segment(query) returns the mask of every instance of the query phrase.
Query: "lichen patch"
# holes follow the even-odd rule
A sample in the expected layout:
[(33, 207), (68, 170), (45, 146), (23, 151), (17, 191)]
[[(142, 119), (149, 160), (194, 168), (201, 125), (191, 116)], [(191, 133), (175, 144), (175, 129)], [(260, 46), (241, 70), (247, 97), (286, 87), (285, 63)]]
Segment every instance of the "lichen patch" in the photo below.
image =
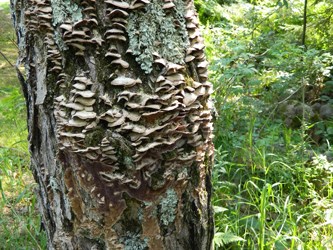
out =
[(148, 240), (147, 238), (141, 239), (139, 234), (135, 234), (128, 232), (127, 235), (126, 235), (120, 239), (120, 241), (124, 246), (124, 250), (143, 250), (147, 249), (148, 245)]
[(129, 39), (129, 48), (136, 57), (136, 61), (140, 64), (141, 69), (147, 74), (151, 73), (153, 69), (154, 55), (159, 55), (163, 58), (171, 62), (179, 64), (184, 64), (184, 53), (189, 45), (189, 40), (186, 29), (186, 22), (183, 13), (185, 13), (184, 1), (178, 0), (174, 1), (174, 6), (165, 6), (164, 2), (156, 0), (153, 0), (142, 9), (135, 10), (131, 12), (128, 18), (128, 26), (127, 31)]
[(80, 7), (72, 1), (66, 0), (51, 0), (51, 4), (53, 13), (52, 18), (53, 16), (53, 25), (55, 26), (58, 24), (63, 23), (63, 21), (69, 18), (70, 18), (72, 22), (75, 22), (81, 20), (83, 16), (82, 15)]
[(160, 215), (160, 222), (163, 224), (161, 225), (167, 226), (172, 223), (173, 223), (176, 217), (176, 209), (178, 202), (178, 198), (176, 192), (172, 189), (168, 189), (166, 193), (166, 197), (163, 198), (160, 203), (160, 207), (159, 211)]

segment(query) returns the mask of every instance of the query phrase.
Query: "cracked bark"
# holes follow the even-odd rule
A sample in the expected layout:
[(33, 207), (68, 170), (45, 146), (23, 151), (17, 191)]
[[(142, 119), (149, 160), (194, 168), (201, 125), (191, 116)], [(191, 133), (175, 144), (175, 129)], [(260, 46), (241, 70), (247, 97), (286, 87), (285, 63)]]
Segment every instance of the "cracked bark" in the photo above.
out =
[(212, 189), (210, 180), (213, 153), (210, 99), (211, 85), (207, 80), (207, 64), (203, 51), (204, 47), (192, 1), (146, 0), (123, 1), (109, 0), (101, 1), (87, 0), (81, 1), (11, 0), (13, 19), (20, 49), (18, 64), (24, 64), (26, 70), (25, 79), (20, 79), (26, 94), (32, 172), (38, 185), (37, 194), (41, 215), (47, 235), (49, 249), (198, 249), (207, 250), (212, 248), (213, 228), (213, 214), (210, 202)]

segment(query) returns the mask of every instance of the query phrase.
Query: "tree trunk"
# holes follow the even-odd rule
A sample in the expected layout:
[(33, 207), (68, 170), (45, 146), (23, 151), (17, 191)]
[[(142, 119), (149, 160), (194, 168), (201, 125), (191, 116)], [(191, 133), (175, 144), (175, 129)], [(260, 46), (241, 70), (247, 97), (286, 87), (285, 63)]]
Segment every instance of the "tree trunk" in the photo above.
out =
[(213, 214), (211, 204), (211, 171), (213, 150), (211, 115), (209, 97), (211, 86), (207, 81), (207, 63), (203, 52), (204, 46), (199, 33), (197, 16), (191, 0), (134, 0), (130, 2), (115, 0), (10, 0), (20, 51), (18, 64), (24, 64), (26, 73), (22, 83), (27, 101), (29, 137), (31, 156), (31, 167), (38, 186), (37, 195), (43, 222), (47, 235), (49, 249), (164, 249), (168, 250), (211, 249), (213, 234)]
[(307, 9), (308, 1), (306, 0), (304, 0), (304, 4), (303, 19), (303, 26), (302, 39), (301, 44), (304, 48), (306, 51), (306, 38), (307, 22)]

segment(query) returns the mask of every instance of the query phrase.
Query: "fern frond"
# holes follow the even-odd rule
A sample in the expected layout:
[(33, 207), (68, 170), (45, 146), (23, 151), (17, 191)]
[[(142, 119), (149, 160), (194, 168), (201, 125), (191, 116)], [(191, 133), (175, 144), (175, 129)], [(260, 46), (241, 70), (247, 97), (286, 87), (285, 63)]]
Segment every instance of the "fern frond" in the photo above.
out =
[(243, 238), (233, 234), (234, 233), (228, 232), (216, 232), (214, 236), (214, 242), (217, 247), (222, 247), (231, 243), (241, 241), (246, 241)]

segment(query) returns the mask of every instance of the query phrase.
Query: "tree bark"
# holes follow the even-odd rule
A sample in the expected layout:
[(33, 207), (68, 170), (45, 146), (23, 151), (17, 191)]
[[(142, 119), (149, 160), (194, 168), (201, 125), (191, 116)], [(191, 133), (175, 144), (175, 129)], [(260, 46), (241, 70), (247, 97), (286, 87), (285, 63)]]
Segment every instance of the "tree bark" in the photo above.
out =
[(308, 1), (306, 0), (304, 0), (304, 4), (303, 17), (303, 24), (302, 39), (301, 44), (304, 48), (306, 51), (306, 38), (307, 22), (307, 9)]
[(207, 80), (207, 63), (203, 52), (204, 46), (198, 27), (198, 20), (191, 0), (134, 0), (130, 2), (115, 0), (96, 1), (92, 0), (10, 0), (20, 51), (18, 65), (24, 64), (26, 70), (25, 79), (20, 75), (27, 101), (29, 138), (31, 157), (31, 168), (38, 187), (37, 194), (42, 219), (48, 238), (48, 249), (178, 249), (212, 249), (213, 215), (211, 204), (211, 170), (213, 153), (210, 97), (211, 85)]

